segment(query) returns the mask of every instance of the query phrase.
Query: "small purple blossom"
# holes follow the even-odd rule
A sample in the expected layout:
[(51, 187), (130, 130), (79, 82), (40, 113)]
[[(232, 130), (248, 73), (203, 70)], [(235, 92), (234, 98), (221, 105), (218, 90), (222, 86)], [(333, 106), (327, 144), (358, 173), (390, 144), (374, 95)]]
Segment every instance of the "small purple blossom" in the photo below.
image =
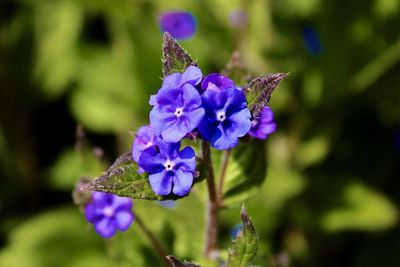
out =
[(264, 107), (264, 108), (257, 117), (253, 119), (251, 124), (252, 126), (250, 130), (249, 135), (255, 138), (260, 139), (266, 139), (268, 136), (276, 131), (276, 124), (273, 118), (273, 112), (271, 108), (269, 107)]
[[(146, 149), (155, 145), (158, 138), (153, 129), (150, 125), (146, 126), (142, 126), (138, 131), (135, 137), (132, 147), (132, 160), (138, 163), (140, 155)], [(138, 173), (144, 173), (143, 169), (139, 168)]]
[(172, 11), (161, 14), (159, 21), (162, 32), (170, 32), (171, 36), (177, 39), (182, 40), (187, 39), (191, 37), (195, 34), (197, 26), (196, 19), (191, 13), (183, 11)]
[(207, 75), (202, 82), (201, 85), (202, 90), (204, 91), (208, 89), (217, 90), (221, 90), (229, 88), (235, 88), (235, 85), (233, 81), (227, 77), (219, 74), (217, 73), (212, 73), (208, 75)]
[(242, 9), (237, 9), (230, 12), (229, 17), (229, 22), (231, 26), (238, 29), (242, 29), (246, 27), (248, 24), (248, 17), (246, 12)]
[(244, 136), (250, 130), (251, 124), (250, 120), (251, 116), (249, 109), (247, 108), (246, 97), (242, 91), (234, 87), (225, 88), (226, 84), (227, 78), (223, 76), (216, 79), (214, 75), (214, 80), (226, 82), (214, 84), (210, 86), (211, 82), (208, 83), (207, 88), (208, 88), (202, 95), (202, 104), (205, 110), (205, 115), (198, 127), (199, 132), (204, 140), (210, 141), (212, 146), (220, 150), (229, 149), (237, 145), (238, 141), (238, 138)]
[(184, 196), (189, 193), (192, 185), (196, 166), (194, 150), (190, 147), (185, 147), (183, 150), (179, 151), (180, 143), (170, 143), (159, 140), (156, 147), (152, 147), (145, 150), (140, 157), (138, 165), (149, 173), (149, 181), (155, 193), (159, 195), (169, 195), (172, 191), (175, 195)]
[(129, 228), (134, 218), (131, 208), (132, 208), (132, 199), (125, 197), (121, 197), (112, 194), (99, 192), (93, 192), (91, 196), (91, 201), (86, 205), (85, 210), (85, 216), (88, 221), (93, 224), (96, 232), (100, 235), (105, 238), (109, 238), (113, 236), (116, 232), (116, 230), (124, 231)]
[(202, 76), (200, 69), (194, 66), (189, 66), (183, 74), (179, 73), (174, 73), (164, 78), (162, 87), (161, 88), (156, 95), (151, 96), (149, 103), (154, 106), (150, 113), (150, 123), (157, 135), (161, 135), (164, 141), (171, 142), (178, 142), (194, 129), (195, 129), (204, 116), (204, 110), (201, 106), (201, 97), (195, 86), (200, 83)]

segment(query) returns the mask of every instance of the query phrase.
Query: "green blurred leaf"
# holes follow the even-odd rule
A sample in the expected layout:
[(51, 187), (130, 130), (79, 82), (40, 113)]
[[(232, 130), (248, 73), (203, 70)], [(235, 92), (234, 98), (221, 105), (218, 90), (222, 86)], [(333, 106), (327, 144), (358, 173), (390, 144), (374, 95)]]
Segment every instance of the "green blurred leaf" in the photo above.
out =
[(303, 167), (307, 167), (311, 165), (316, 164), (324, 160), (327, 155), (329, 151), (330, 146), (328, 138), (322, 135), (321, 136), (317, 136), (308, 141), (302, 143), (295, 155), (297, 162)]
[(252, 111), (252, 115), (256, 117), (269, 102), (272, 93), (282, 79), (286, 78), (288, 74), (286, 73), (275, 73), (277, 74), (262, 75), (253, 79), (248, 83), (244, 87), (244, 92), (245, 90), (249, 109)]
[(388, 228), (394, 226), (398, 218), (398, 213), (396, 207), (386, 197), (362, 184), (357, 182), (352, 182), (346, 186), (342, 195), (343, 206), (330, 210), (323, 215), (321, 219), (321, 224), (324, 229), (329, 232), (333, 232), (354, 229), (354, 230), (375, 231), (383, 230)]
[(183, 73), (187, 67), (192, 66), (190, 65), (196, 66), (196, 63), (190, 56), (176, 41), (168, 32), (165, 32), (163, 40), (163, 73), (165, 77), (173, 73)]
[(74, 91), (70, 99), (72, 112), (79, 122), (87, 128), (97, 132), (125, 131), (134, 120), (134, 116), (132, 113), (132, 107), (122, 99), (118, 99), (111, 94), (107, 94), (96, 92), (96, 90), (86, 90), (80, 87), (75, 91)]
[(229, 160), (226, 172), (226, 177), (224, 183), (224, 204), (229, 205), (234, 203), (241, 202), (246, 199), (256, 191), (258, 191), (266, 176), (267, 164), (265, 146), (263, 142), (259, 140), (254, 139), (249, 142), (240, 144), (232, 150), (232, 154)]
[(53, 97), (60, 96), (67, 87), (68, 83), (72, 81), (77, 72), (78, 62), (78, 57), (76, 53), (77, 44), (83, 21), (83, 11), (79, 5), (73, 1), (57, 1), (50, 3), (41, 3), (36, 6), (37, 9), (35, 21), (35, 35), (37, 42), (37, 62), (35, 71), (37, 75), (43, 82), (43, 89), (47, 96)]
[(241, 212), (241, 216), (243, 227), (237, 236), (232, 246), (229, 251), (229, 254), (226, 266), (229, 267), (244, 267), (248, 266), (256, 255), (258, 248), (258, 237), (251, 221), (243, 204)]
[(0, 266), (5, 267), (19, 267), (23, 266), (36, 267), (51, 267), (55, 266), (64, 267), (93, 266), (97, 266), (102, 267), (111, 266), (111, 262), (104, 251), (103, 240), (85, 228), (85, 222), (83, 217), (76, 207), (68, 208), (64, 207), (43, 213), (25, 221), (18, 225), (9, 233), (8, 240), (8, 244), (0, 253)]
[(93, 176), (95, 175), (105, 168), (105, 167), (95, 155), (91, 150), (86, 149), (82, 151), (77, 151), (73, 149), (68, 149), (61, 154), (57, 159), (48, 172), (48, 177), (50, 185), (55, 188), (59, 189), (72, 190), (76, 182), (80, 177), (89, 176)]

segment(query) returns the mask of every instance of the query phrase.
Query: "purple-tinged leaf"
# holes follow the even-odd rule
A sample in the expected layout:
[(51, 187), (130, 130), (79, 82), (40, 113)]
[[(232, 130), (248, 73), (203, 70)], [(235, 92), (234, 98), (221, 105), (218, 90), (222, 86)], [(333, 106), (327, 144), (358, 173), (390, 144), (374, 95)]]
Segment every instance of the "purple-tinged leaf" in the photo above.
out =
[(249, 109), (250, 109), (254, 118), (268, 105), (272, 93), (275, 89), (281, 80), (287, 77), (289, 73), (275, 73), (277, 74), (262, 75), (253, 79), (244, 86), (244, 91), (245, 91)]
[(182, 73), (190, 66), (197, 66), (197, 64), (190, 56), (177, 42), (171, 35), (171, 34), (165, 31), (163, 38), (163, 48), (162, 46), (163, 53), (163, 57), (162, 61), (163, 65), (163, 73), (164, 77), (169, 75), (173, 73)]

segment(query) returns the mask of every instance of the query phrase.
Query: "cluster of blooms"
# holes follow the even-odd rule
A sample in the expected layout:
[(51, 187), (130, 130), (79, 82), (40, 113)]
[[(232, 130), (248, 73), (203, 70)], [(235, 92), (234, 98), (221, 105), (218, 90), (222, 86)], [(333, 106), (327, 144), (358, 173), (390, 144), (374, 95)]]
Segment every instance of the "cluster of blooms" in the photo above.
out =
[(214, 147), (219, 150), (231, 149), (238, 144), (238, 139), (248, 134), (255, 138), (264, 139), (270, 134), (275, 131), (276, 125), (273, 119), (272, 109), (265, 107), (257, 118), (253, 118), (247, 106), (246, 97), (243, 91), (229, 78), (216, 73), (210, 74), (203, 78), (202, 72), (198, 67), (189, 66), (184, 73), (174, 73), (164, 78), (162, 86), (156, 95), (152, 95), (149, 102), (153, 107), (150, 113), (150, 125), (141, 127), (137, 133), (132, 148), (132, 157), (139, 167), (139, 172), (149, 172), (149, 181), (155, 193), (159, 195), (169, 195), (172, 191), (174, 195), (185, 196), (190, 190), (193, 182), (196, 165), (194, 151), (190, 146), (180, 150), (180, 140), (195, 133)]
[(124, 231), (128, 229), (133, 221), (134, 217), (132, 211), (132, 199), (127, 197), (121, 197), (112, 194), (99, 192), (92, 192), (90, 202), (86, 204), (84, 213), (87, 220), (94, 225), (95, 231), (101, 236), (105, 238), (109, 238), (113, 236), (116, 232), (116, 230)]

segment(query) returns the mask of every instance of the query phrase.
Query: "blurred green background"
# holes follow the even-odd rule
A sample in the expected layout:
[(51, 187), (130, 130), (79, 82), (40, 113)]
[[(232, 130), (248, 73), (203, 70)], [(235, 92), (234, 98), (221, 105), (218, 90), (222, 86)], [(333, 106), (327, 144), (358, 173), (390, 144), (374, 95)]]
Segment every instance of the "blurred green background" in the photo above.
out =
[[(139, 0), (71, 0), (65, 1), (1, 0), (0, 7), (0, 267), (41, 266), (158, 266), (159, 262), (145, 237), (136, 224), (127, 232), (107, 241), (102, 240), (85, 221), (80, 211), (72, 204), (71, 193), (79, 177), (99, 175), (118, 154), (129, 150), (133, 133), (140, 125), (148, 123), (148, 98), (161, 86), (161, 35), (158, 24), (158, 15), (164, 11), (180, 9), (192, 12), (198, 19), (198, 31), (192, 39), (180, 42), (198, 62), (204, 73), (220, 71), (234, 50), (240, 50), (245, 65), (252, 73), (291, 72), (275, 92), (270, 103), (275, 113), (278, 129), (266, 142), (268, 154), (268, 177), (260, 190), (254, 190), (246, 202), (261, 242), (255, 265), (266, 266), (269, 260), (275, 266), (313, 266), (400, 267), (400, 240), (399, 217), (400, 193), (400, 125), (400, 2), (396, 0), (357, 0), (353, 1), (299, 0), (260, 1), (254, 0), (151, 1)], [(134, 201), (135, 211), (159, 237), (171, 253), (183, 259), (198, 260), (203, 245), (204, 185), (199, 185), (172, 209), (144, 201)], [(222, 212), (220, 247), (227, 248), (230, 242), (230, 232), (240, 221), (239, 215), (240, 205), (237, 201)], [(95, 152), (76, 149), (76, 128), (79, 123), (85, 130), (87, 141), (93, 145)], [(231, 12), (241, 9), (247, 13), (249, 23), (243, 28), (235, 28), (230, 21)], [(100, 155), (103, 159), (100, 163), (94, 154)]]

